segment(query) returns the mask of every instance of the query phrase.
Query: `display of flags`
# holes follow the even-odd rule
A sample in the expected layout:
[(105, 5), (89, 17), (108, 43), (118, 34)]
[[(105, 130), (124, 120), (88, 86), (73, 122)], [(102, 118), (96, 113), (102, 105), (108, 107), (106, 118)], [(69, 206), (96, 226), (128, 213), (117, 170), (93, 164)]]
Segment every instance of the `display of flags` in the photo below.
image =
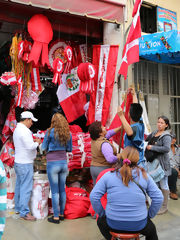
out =
[(136, 0), (136, 2), (135, 2), (132, 15), (133, 19), (130, 29), (127, 39), (126, 43), (123, 50), (122, 61), (119, 72), (118, 73), (123, 75), (126, 80), (127, 77), (128, 65), (139, 61), (139, 39), (141, 36), (141, 32), (140, 13), (140, 9), (142, 2), (142, 0)]
[(90, 98), (90, 101), (88, 115), (88, 120), (87, 125), (88, 125), (97, 120), (97, 121), (101, 121), (103, 125), (105, 125), (108, 117), (110, 104), (111, 102), (112, 95), (114, 83), (116, 67), (117, 63), (117, 59), (119, 47), (118, 45), (96, 45), (94, 46), (93, 47), (93, 65), (95, 66), (96, 70), (96, 75), (94, 80), (95, 86), (95, 90), (92, 94)]
[(75, 69), (73, 69), (72, 68), (71, 73), (62, 75), (62, 84), (58, 87), (57, 94), (58, 99), (61, 106), (65, 114), (68, 121), (68, 122), (72, 122), (81, 116), (85, 113), (84, 106), (86, 103), (86, 95), (80, 91), (79, 90), (80, 81), (76, 73)]

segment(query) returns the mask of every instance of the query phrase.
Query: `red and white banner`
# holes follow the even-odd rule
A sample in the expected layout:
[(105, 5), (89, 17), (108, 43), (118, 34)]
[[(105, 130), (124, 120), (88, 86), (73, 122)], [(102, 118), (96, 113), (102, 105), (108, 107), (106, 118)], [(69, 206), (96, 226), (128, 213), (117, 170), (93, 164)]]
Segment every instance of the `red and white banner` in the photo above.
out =
[(31, 76), (31, 81), (32, 91), (36, 92), (37, 91), (42, 91), (41, 83), (40, 80), (39, 67), (35, 67), (35, 65), (32, 69)]
[(69, 122), (71, 122), (75, 120), (81, 116), (85, 113), (84, 106), (86, 103), (86, 95), (80, 91), (79, 90), (80, 81), (74, 68), (73, 70), (72, 68), (71, 73), (62, 75), (62, 83), (58, 88), (57, 92), (57, 96), (59, 100), (59, 102), (65, 114), (68, 121)]
[(91, 96), (88, 114), (88, 125), (95, 121), (101, 121), (103, 125), (105, 125), (108, 117), (110, 104), (111, 102), (112, 95), (114, 83), (116, 67), (117, 63), (117, 59), (119, 47), (118, 45), (97, 45), (93, 46), (93, 65), (95, 65), (96, 69), (96, 73), (97, 73), (94, 79), (95, 89)]
[(120, 72), (118, 73), (123, 75), (126, 80), (127, 77), (128, 65), (133, 64), (131, 63), (139, 62), (139, 39), (141, 36), (141, 32), (140, 13), (140, 9), (142, 2), (142, 0), (136, 0), (136, 2), (135, 2), (132, 15), (133, 19), (130, 29), (125, 46), (124, 45), (122, 60), (121, 66), (119, 71)]

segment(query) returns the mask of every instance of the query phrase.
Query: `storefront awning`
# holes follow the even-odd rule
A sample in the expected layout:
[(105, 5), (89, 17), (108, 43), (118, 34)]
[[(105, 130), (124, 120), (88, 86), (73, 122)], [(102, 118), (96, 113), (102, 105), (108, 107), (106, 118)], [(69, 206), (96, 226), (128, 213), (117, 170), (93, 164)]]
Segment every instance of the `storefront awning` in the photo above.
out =
[(152, 61), (164, 63), (173, 64), (179, 64), (180, 62), (180, 31), (174, 30), (166, 32), (160, 32), (152, 34), (144, 35), (140, 38), (139, 45), (139, 56)]
[(123, 8), (126, 4), (126, 0), (114, 1), (116, 0), (59, 0), (61, 1), (55, 0), (10, 0), (13, 2), (29, 5), (42, 8), (49, 9), (56, 11), (59, 11), (76, 15), (84, 16), (111, 22), (118, 23), (122, 23), (123, 21)]

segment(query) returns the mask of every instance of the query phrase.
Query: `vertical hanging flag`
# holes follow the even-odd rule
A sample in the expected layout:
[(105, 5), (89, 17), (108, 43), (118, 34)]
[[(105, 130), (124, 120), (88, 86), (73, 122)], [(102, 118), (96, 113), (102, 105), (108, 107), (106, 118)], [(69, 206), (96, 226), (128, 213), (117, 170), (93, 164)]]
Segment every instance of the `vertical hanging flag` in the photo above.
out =
[(119, 73), (123, 75), (126, 80), (127, 77), (128, 65), (139, 61), (139, 39), (141, 36), (141, 32), (140, 13), (140, 9), (142, 2), (142, 0), (136, 0), (136, 2), (135, 2), (132, 15), (133, 19), (130, 29), (127, 39), (126, 43), (123, 50), (122, 61), (120, 68)]
[(88, 125), (95, 121), (101, 121), (103, 125), (105, 125), (108, 117), (110, 104), (111, 102), (112, 95), (114, 83), (116, 67), (117, 63), (117, 59), (119, 47), (118, 45), (97, 45), (93, 46), (93, 65), (95, 66), (96, 70), (96, 75), (94, 81), (95, 86), (95, 90), (92, 94), (90, 100), (90, 102), (88, 114), (88, 120), (87, 125)]

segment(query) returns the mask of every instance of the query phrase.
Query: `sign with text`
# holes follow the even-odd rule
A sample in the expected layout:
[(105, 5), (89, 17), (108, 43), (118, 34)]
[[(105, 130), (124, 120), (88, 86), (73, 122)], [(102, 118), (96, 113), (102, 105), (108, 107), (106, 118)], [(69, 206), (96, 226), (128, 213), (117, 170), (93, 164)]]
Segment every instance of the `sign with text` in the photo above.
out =
[(171, 11), (167, 9), (159, 7), (157, 7), (157, 31), (160, 32), (164, 31), (165, 32), (172, 30), (177, 30), (177, 16), (176, 12)]

